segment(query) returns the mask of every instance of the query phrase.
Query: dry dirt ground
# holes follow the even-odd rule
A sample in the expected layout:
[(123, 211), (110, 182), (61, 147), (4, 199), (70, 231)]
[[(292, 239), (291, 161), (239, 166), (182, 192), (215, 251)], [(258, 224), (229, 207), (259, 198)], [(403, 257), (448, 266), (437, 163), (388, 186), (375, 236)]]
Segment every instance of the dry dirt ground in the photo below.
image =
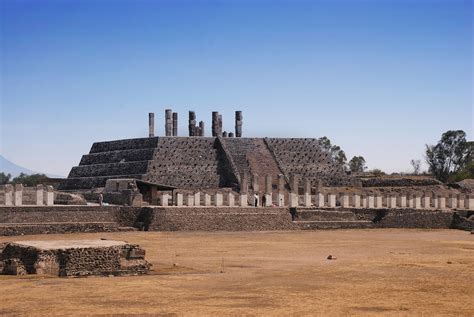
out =
[[(27, 276), (23, 277), (0, 276), (0, 315), (103, 315), (180, 316), (184, 315), (247, 316), (274, 315), (278, 316), (355, 315), (429, 316), (440, 315), (474, 316), (474, 235), (459, 230), (406, 230), (382, 229), (378, 230), (347, 230), (303, 232), (173, 233), (147, 232), (51, 235), (15, 237), (0, 237), (0, 241), (44, 239), (87, 239), (103, 237), (137, 243), (147, 250), (147, 258), (155, 267), (151, 275), (136, 277), (116, 277), (67, 278)], [(337, 256), (336, 260), (326, 260), (329, 254)]]

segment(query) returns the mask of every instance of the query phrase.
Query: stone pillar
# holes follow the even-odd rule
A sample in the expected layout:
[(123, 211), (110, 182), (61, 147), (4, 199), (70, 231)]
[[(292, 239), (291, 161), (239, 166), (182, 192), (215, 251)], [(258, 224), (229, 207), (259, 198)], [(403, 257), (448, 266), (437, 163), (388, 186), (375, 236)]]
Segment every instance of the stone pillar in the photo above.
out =
[(341, 206), (344, 208), (349, 208), (349, 198), (348, 194), (344, 193), (341, 196)]
[(240, 206), (243, 207), (248, 207), (248, 198), (247, 193), (241, 193), (239, 197), (240, 202), (239, 203)]
[(290, 207), (298, 207), (299, 205), (299, 195), (293, 192), (292, 191), (289, 195), (290, 203), (289, 201)]
[(377, 194), (375, 197), (375, 206), (376, 208), (380, 208), (384, 207), (382, 205), (382, 196), (381, 196)]
[(375, 208), (374, 200), (374, 196), (369, 195), (367, 198), (368, 200), (368, 208), (371, 209)]
[(200, 131), (199, 136), (203, 137), (204, 135), (205, 137), (205, 123), (202, 121), (200, 121), (199, 124), (199, 133)]
[(211, 198), (210, 194), (206, 193), (204, 195), (204, 206), (211, 206)]
[(194, 206), (194, 194), (186, 194), (186, 206)]
[(419, 194), (416, 194), (414, 198), (414, 208), (416, 209), (420, 209), (421, 207), (421, 198)]
[(223, 127), (223, 123), (222, 116), (220, 113), (218, 116), (218, 126), (217, 135), (222, 135)]
[(21, 206), (22, 204), (23, 184), (15, 184), (14, 199), (14, 205), (17, 206)]
[(279, 207), (283, 207), (285, 204), (285, 194), (284, 196), (285, 190), (285, 182), (284, 175), (280, 174), (278, 176), (278, 196), (277, 198)]
[(408, 194), (408, 208), (414, 208), (415, 206), (415, 199), (413, 195), (414, 194)]
[(457, 196), (458, 209), (465, 209), (465, 196), (464, 196), (460, 194), (460, 195)]
[(223, 205), (223, 197), (222, 193), (219, 192), (215, 194), (215, 206), (219, 206), (218, 207)]
[(221, 136), (222, 134), (222, 117), (218, 112), (214, 111), (213, 113), (212, 111), (212, 136), (214, 137)]
[(323, 193), (318, 193), (317, 196), (317, 207), (320, 207), (321, 208), (325, 206), (325, 198)]
[(235, 198), (233, 193), (231, 192), (230, 191), (227, 195), (228, 201), (228, 206), (230, 207), (234, 207), (235, 205)]
[(424, 209), (431, 209), (431, 197), (429, 196), (425, 193), (422, 199), (422, 204)]
[(240, 137), (242, 136), (242, 132), (243, 118), (242, 111), (235, 111), (235, 135), (236, 137)]
[(181, 193), (177, 193), (176, 196), (176, 206), (180, 206), (179, 207), (183, 206), (183, 194)]
[(397, 208), (397, 197), (392, 195), (390, 196), (388, 196), (388, 205), (387, 203), (388, 208), (392, 208), (393, 209)]
[(265, 207), (268, 207), (273, 205), (272, 198), (273, 187), (272, 186), (272, 176), (270, 175), (266, 175), (265, 178)]
[(249, 193), (248, 192), (248, 174), (244, 172), (241, 176), (241, 182), (240, 189), (240, 193), (245, 194)]
[(160, 204), (161, 206), (165, 206), (165, 207), (169, 205), (169, 203), (170, 195), (167, 193), (162, 193), (160, 196)]
[(330, 208), (335, 208), (336, 206), (336, 195), (332, 194), (329, 194), (328, 197), (328, 204)]
[(154, 137), (154, 113), (150, 112), (149, 115), (149, 137)]
[(188, 125), (189, 135), (190, 136), (196, 136), (196, 116), (194, 111), (189, 111)]
[(13, 186), (10, 184), (6, 184), (5, 187), (5, 205), (8, 206), (12, 206), (13, 204)]
[(311, 207), (312, 203), (311, 202), (311, 182), (309, 179), (305, 179), (304, 182), (304, 206), (307, 207)]
[(353, 197), (353, 207), (355, 208), (359, 208), (361, 207), (361, 203), (360, 196), (359, 194), (354, 194)]
[(195, 194), (194, 192), (194, 206), (200, 206), (201, 204), (201, 194), (200, 192), (196, 192)]
[(451, 194), (450, 193), (449, 200), (449, 208), (454, 209), (458, 208), (457, 207), (457, 195)]
[(44, 197), (44, 192), (43, 185), (39, 184), (36, 187), (36, 205), (42, 205), (44, 204), (44, 200), (43, 195)]
[(399, 203), (399, 207), (404, 208), (406, 208), (407, 204), (407, 200), (405, 195), (400, 195), (398, 201), (399, 199), (398, 205)]
[(173, 123), (172, 114), (172, 110), (170, 109), (166, 109), (165, 112), (165, 135), (168, 136), (172, 136), (172, 129)]
[(173, 136), (177, 136), (178, 134), (178, 114), (177, 112), (173, 112), (172, 115), (172, 132)]
[(439, 204), (438, 208), (441, 210), (446, 210), (446, 198), (443, 196), (438, 196), (438, 204)]
[(297, 175), (292, 175), (291, 177), (290, 184), (290, 188), (292, 192), (299, 194), (299, 176)]
[(361, 204), (362, 208), (368, 208), (368, 202), (367, 195), (362, 195), (361, 198)]
[(470, 194), (468, 195), (466, 195), (465, 202), (466, 209), (473, 211), (474, 211), (474, 195)]
[(439, 210), (439, 203), (438, 196), (435, 194), (433, 194), (433, 208), (437, 210), (438, 208)]
[(252, 188), (254, 192), (255, 193), (259, 193), (259, 187), (258, 174), (253, 174), (252, 177)]
[(52, 186), (47, 186), (46, 189), (45, 201), (45, 205), (50, 206), (54, 205), (54, 190)]

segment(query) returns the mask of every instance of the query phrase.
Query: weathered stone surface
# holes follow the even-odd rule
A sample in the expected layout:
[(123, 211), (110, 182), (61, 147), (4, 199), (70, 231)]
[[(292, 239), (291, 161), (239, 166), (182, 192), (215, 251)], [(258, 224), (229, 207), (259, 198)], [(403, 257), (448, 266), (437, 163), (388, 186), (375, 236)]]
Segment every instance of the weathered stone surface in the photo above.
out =
[(145, 259), (145, 251), (137, 245), (128, 244), (122, 241), (104, 240), (50, 240), (46, 241), (23, 241), (7, 243), (2, 250), (3, 267), (0, 273), (13, 275), (36, 274), (42, 274), (71, 277), (97, 275), (102, 276), (117, 275), (134, 275), (147, 273), (152, 266)]

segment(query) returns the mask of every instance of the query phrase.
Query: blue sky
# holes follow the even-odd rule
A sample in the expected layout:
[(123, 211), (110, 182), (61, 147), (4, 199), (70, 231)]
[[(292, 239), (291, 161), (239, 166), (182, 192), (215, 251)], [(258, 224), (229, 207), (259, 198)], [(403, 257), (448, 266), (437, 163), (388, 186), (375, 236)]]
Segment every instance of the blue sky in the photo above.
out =
[(196, 110), (198, 119), (206, 122), (206, 134), (210, 136), (211, 110), (223, 113), (225, 130), (233, 130), (233, 110), (244, 110), (244, 136), (311, 137), (327, 136), (344, 149), (348, 157), (363, 155), (369, 167), (393, 171), (409, 171), (411, 158), (423, 159), (425, 143), (435, 143), (446, 129), (464, 129), (473, 140), (473, 1), (467, 1), (194, 1), (23, 1), (1, 0), (1, 117), (0, 154), (20, 165), (46, 173), (66, 175), (95, 141), (147, 136), (147, 112), (156, 112), (156, 134), (164, 135), (164, 109), (169, 107), (180, 113), (179, 135), (187, 134), (187, 110)]

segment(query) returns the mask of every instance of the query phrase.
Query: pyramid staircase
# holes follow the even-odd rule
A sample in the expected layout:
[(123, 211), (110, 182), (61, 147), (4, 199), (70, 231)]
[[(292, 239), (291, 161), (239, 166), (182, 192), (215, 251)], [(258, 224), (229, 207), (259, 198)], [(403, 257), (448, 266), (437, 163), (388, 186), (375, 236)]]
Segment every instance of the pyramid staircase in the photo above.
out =
[(350, 211), (327, 210), (319, 209), (301, 209), (296, 212), (293, 222), (295, 224), (302, 230), (332, 229), (368, 228), (372, 228), (374, 225), (372, 221), (357, 220), (356, 215)]

